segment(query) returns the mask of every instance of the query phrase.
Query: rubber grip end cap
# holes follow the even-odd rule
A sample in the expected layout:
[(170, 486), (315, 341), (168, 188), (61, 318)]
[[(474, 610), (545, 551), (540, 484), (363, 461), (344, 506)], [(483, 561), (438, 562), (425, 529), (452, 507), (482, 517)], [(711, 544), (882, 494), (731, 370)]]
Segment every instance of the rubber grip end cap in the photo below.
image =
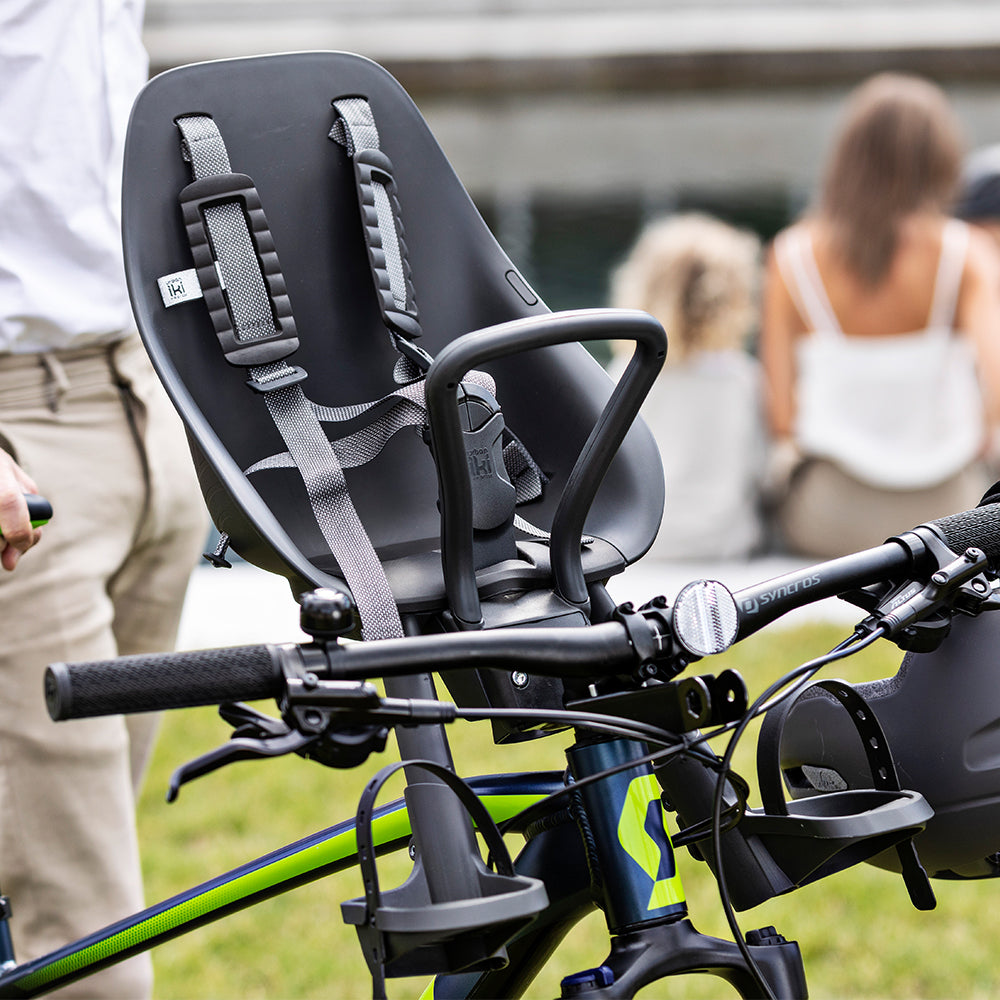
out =
[(46, 705), (50, 716), (55, 722), (71, 718), (72, 699), (69, 672), (65, 663), (55, 663), (47, 666), (44, 677), (44, 688)]

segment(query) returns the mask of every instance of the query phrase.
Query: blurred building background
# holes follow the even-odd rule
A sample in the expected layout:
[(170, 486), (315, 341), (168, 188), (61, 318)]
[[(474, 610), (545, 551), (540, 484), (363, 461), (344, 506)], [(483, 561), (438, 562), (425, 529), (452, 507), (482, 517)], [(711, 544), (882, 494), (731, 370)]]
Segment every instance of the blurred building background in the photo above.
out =
[(146, 39), (155, 73), (192, 61), (300, 49), (339, 49), (363, 54), (385, 65), (407, 89), (506, 250), (553, 309), (604, 304), (608, 273), (648, 217), (677, 208), (705, 208), (768, 237), (807, 204), (839, 105), (847, 89), (874, 71), (893, 68), (925, 74), (943, 85), (955, 102), (971, 146), (1000, 140), (1000, 2), (978, 0), (646, 0), (147, 0)]

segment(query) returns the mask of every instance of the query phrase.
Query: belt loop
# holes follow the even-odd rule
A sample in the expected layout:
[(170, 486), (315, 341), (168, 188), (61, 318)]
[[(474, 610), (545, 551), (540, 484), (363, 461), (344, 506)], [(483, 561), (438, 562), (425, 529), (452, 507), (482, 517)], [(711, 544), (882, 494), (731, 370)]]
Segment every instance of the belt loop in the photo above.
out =
[(45, 369), (47, 376), (45, 390), (48, 408), (54, 413), (58, 411), (63, 398), (70, 387), (70, 383), (64, 367), (56, 355), (52, 352), (42, 352), (40, 356), (41, 362)]
[[(118, 389), (135, 437), (137, 446), (143, 452), (147, 418), (146, 403), (136, 392), (134, 378), (127, 373), (129, 358), (126, 354), (123, 360), (119, 352), (131, 350), (135, 342), (126, 337), (107, 345), (105, 357), (114, 383)], [(122, 360), (126, 361), (126, 370), (122, 370)]]
[(106, 361), (113, 378), (114, 384), (120, 388), (128, 388), (130, 385), (130, 380), (123, 375), (118, 366), (116, 352), (122, 341), (116, 341), (107, 345), (106, 350)]

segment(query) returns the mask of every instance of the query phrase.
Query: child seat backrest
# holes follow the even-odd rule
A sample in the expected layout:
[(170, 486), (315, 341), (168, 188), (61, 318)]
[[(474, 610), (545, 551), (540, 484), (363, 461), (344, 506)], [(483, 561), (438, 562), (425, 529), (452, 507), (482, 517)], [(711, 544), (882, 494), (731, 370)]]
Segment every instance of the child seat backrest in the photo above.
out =
[[(177, 196), (193, 179), (182, 153), (178, 116), (209, 115), (224, 140), (233, 171), (252, 177), (273, 238), (299, 344), (288, 362), (305, 370), (304, 390), (316, 405), (342, 407), (379, 399), (398, 387), (391, 376), (400, 355), (393, 349), (377, 299), (362, 226), (354, 169), (342, 145), (327, 138), (337, 118), (333, 100), (362, 97), (373, 113), (383, 154), (390, 160), (422, 335), (416, 344), (432, 356), (464, 333), (549, 312), (493, 238), (413, 103), (391, 75), (368, 59), (346, 53), (314, 52), (220, 61), (175, 69), (152, 79), (137, 99), (130, 122), (124, 163), (123, 226), (127, 278), (139, 330), (159, 376), (184, 420), (203, 491), (214, 522), (244, 559), (288, 578), (296, 592), (321, 586), (344, 589), (339, 568), (326, 544), (297, 469), (277, 466), (250, 473), (248, 469), (287, 448), (259, 396), (248, 387), (247, 369), (228, 363), (204, 301), (167, 305), (171, 294), (192, 264), (192, 250)], [(547, 530), (574, 462), (610, 395), (613, 384), (583, 346), (567, 343), (500, 359), (488, 365), (506, 423), (547, 479), (541, 496), (518, 510), (535, 526)], [(403, 613), (435, 612), (446, 604), (439, 549), (438, 485), (432, 455), (416, 429), (391, 438), (376, 460), (344, 470), (348, 488)], [(646, 552), (659, 526), (663, 487), (658, 455), (648, 430), (637, 420), (613, 461), (587, 515), (583, 568), (587, 580), (606, 579)], [(519, 534), (519, 562), (497, 578), (495, 588), (529, 589), (546, 568), (543, 543)]]

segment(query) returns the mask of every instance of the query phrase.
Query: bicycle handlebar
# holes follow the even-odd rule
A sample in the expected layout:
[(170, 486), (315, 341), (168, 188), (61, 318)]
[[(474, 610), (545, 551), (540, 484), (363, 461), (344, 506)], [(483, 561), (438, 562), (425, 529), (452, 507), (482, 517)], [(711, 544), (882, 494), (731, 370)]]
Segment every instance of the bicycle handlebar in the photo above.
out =
[[(435, 670), (491, 668), (562, 677), (597, 677), (623, 673), (655, 660), (672, 644), (669, 613), (654, 612), (631, 617), (647, 624), (649, 635), (616, 620), (581, 628), (524, 628), (429, 635), (328, 647), (324, 667), (335, 680), (354, 680), (405, 675)], [(95, 662), (52, 664), (45, 673), (45, 693), (50, 716), (57, 720), (109, 714), (142, 712), (281, 697), (286, 659), (305, 647), (269, 644), (160, 654), (142, 654)], [(981, 548), (993, 564), (1000, 564), (1000, 502), (936, 520), (870, 549), (817, 565), (735, 592), (739, 613), (737, 640), (751, 634), (790, 610), (849, 590), (900, 577), (912, 570), (928, 551), (926, 532), (931, 531), (950, 548), (961, 552), (971, 546)]]
[[(45, 694), (49, 713), (56, 721), (100, 715), (155, 711), (279, 697), (284, 687), (283, 659), (303, 648), (293, 644), (269, 644), (157, 654), (125, 656), (103, 661), (51, 664), (45, 674)], [(355, 680), (423, 673), (431, 663), (435, 671), (474, 668), (520, 669), (550, 676), (589, 676), (619, 672), (638, 665), (626, 627), (614, 621), (580, 629), (522, 628), (494, 632), (450, 633), (330, 647), (325, 660), (335, 680)]]
[(922, 529), (930, 528), (953, 551), (961, 553), (970, 547), (981, 548), (993, 568), (1000, 568), (1000, 503), (993, 503), (931, 521), (875, 547), (805, 568), (768, 581), (741, 589), (734, 594), (740, 613), (738, 640), (750, 635), (791, 610), (850, 590), (901, 577), (910, 571), (923, 554), (924, 540), (920, 535)]
[(254, 700), (275, 697), (281, 692), (283, 677), (276, 645), (253, 645), (161, 654), (138, 654), (100, 661), (51, 664), (45, 673), (45, 697), (50, 716), (57, 720), (123, 713), (133, 713), (220, 704), (231, 701)]

